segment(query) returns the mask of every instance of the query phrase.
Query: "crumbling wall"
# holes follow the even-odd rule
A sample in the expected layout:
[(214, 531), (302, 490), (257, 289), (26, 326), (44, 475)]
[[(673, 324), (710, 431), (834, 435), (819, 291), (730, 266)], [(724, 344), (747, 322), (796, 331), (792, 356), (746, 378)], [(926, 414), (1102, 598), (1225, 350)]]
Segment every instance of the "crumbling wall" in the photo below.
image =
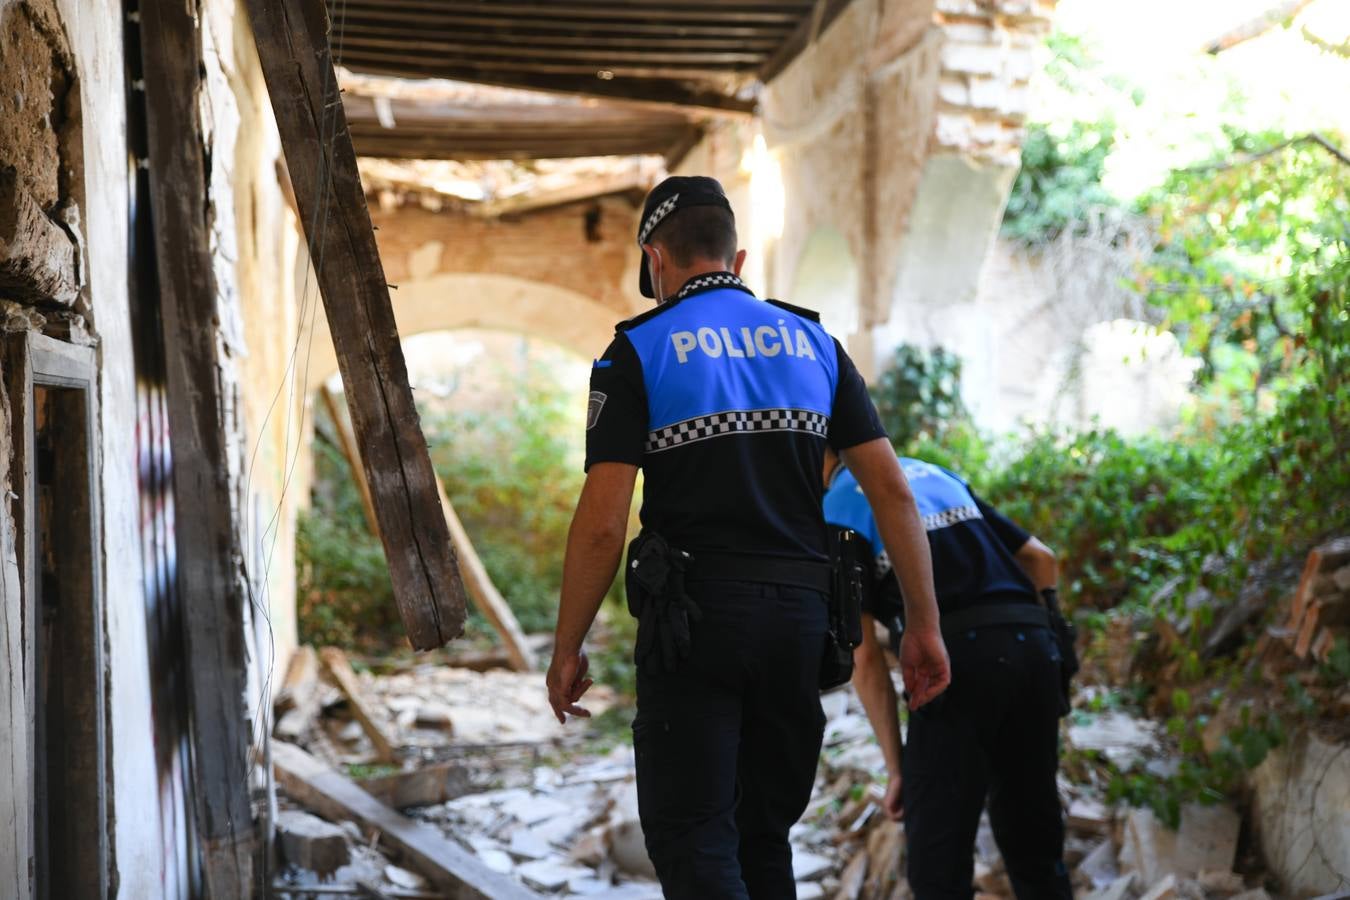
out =
[(0, 12), (0, 299), (51, 308), (55, 318), (70, 318), (59, 309), (76, 305), (80, 286), (80, 204), (82, 200), (79, 91), (72, 57), (54, 5), (48, 0), (25, 0), (7, 4)]
[[(439, 213), (411, 206), (371, 210), (387, 279), (400, 290), (414, 280), (442, 274), (503, 274), (584, 295), (612, 311), (614, 322), (632, 315), (635, 309), (636, 273), (628, 280), (630, 259), (636, 252), (635, 238), (638, 210), (630, 199), (612, 196), (511, 217), (481, 218), (449, 211)], [(547, 337), (547, 325), (539, 325), (539, 336)], [(537, 326), (522, 319), (528, 329)]]

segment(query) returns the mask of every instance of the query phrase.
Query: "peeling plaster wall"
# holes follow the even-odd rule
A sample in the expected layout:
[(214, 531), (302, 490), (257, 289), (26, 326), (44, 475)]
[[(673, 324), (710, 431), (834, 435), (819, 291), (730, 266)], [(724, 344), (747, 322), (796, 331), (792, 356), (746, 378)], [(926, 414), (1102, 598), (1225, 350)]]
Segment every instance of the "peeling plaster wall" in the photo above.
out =
[(107, 624), (108, 689), (111, 709), (110, 766), (112, 772), (113, 850), (119, 897), (159, 896), (164, 853), (158, 838), (163, 830), (155, 789), (154, 754), (146, 751), (153, 732), (139, 533), (139, 503), (135, 431), (137, 412), (128, 302), (127, 170), (121, 16), (119, 6), (91, 0), (58, 0), (59, 13), (69, 36), (78, 76), (83, 135), (83, 216), (88, 276), (83, 296), (99, 346), (101, 422), (97, 442), (100, 459), (103, 571)]
[(304, 373), (295, 373), (296, 385), (290, 385), (292, 354), (297, 348), (299, 309), (294, 268), (303, 255), (298, 223), (281, 187), (284, 157), (247, 18), (236, 0), (209, 0), (203, 4), (203, 37), (206, 74), (202, 113), (210, 144), (211, 241), (221, 318), (222, 384), (227, 404), (231, 474), (236, 489), (235, 510), (250, 600), (244, 621), (251, 624), (250, 712), (265, 710), (263, 693), (275, 691), (296, 643), (294, 540), (297, 510), (308, 500), (286, 479), (298, 452), (303, 399)]
[[(113, 896), (128, 898), (187, 896), (190, 865), (184, 856), (190, 832), (182, 810), (162, 793), (162, 773), (157, 772), (142, 552), (137, 433), (139, 411), (128, 293), (128, 171), (121, 4), (90, 0), (31, 0), (35, 15), (20, 10), (20, 0), (0, 0), (0, 23), (23, 17), (22, 27), (0, 34), (0, 148), (21, 145), (15, 167), (40, 209), (78, 242), (78, 291), (73, 310), (83, 315), (98, 352), (100, 418), (96, 443), (102, 552), (100, 571), (106, 604), (106, 645), (112, 829)], [(284, 665), (286, 648), (294, 644), (294, 499), (280, 503), (285, 470), (286, 404), (270, 411), (296, 337), (295, 262), (304, 256), (278, 178), (279, 144), (248, 27), (234, 0), (205, 0), (203, 40), (207, 64), (200, 108), (209, 143), (212, 250), (219, 293), (222, 369), (242, 546), (277, 633), (277, 666)], [(0, 756), (9, 761), (8, 774), (0, 778), (0, 813), (15, 822), (28, 821), (29, 760), (22, 739), (27, 711), (6, 690)], [(0, 627), (0, 652), (11, 658), (18, 648), (14, 522), (6, 507), (0, 515), (0, 550), (6, 550), (0, 589), (5, 601)], [(31, 837), (19, 823), (0, 834), (0, 895), (24, 897)], [(69, 47), (56, 56), (74, 75), (63, 80), (40, 76), (50, 52), (31, 41), (31, 33), (62, 35)], [(261, 635), (254, 648), (253, 702), (261, 703), (273, 653)], [(269, 576), (258, 577), (264, 542), (256, 537), (279, 504)], [(0, 427), (0, 452), (8, 456), (9, 429)], [(79, 337), (80, 328), (59, 323), (63, 337)]]

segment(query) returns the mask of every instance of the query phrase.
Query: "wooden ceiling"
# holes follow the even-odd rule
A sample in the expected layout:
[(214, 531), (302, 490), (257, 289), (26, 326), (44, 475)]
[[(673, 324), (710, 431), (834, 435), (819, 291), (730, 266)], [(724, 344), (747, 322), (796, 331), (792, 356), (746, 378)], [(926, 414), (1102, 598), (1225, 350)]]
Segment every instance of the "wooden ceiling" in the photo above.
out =
[(533, 158), (657, 153), (675, 159), (693, 145), (709, 117), (752, 113), (755, 105), (753, 85), (774, 77), (847, 7), (848, 0), (404, 0), (327, 0), (333, 28), (331, 40), (335, 57), (352, 72), (418, 79), (435, 78), (623, 101), (607, 104), (544, 106), (525, 112), (516, 104), (467, 108), (427, 101), (395, 100), (378, 113), (370, 99), (348, 95), (346, 105), (358, 153), (403, 158)]

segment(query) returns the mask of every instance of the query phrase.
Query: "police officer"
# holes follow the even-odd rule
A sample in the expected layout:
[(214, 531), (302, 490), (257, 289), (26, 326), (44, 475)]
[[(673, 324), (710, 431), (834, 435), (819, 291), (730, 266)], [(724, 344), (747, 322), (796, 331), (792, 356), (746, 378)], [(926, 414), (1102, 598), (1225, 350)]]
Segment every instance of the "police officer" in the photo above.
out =
[(587, 476), (568, 537), (554, 655), (546, 681), (556, 717), (588, 715), (578, 701), (590, 684), (582, 643), (619, 563), (636, 473), (643, 469), (642, 534), (630, 550), (629, 605), (639, 614), (637, 712), (633, 726), (640, 816), (649, 853), (668, 898), (790, 898), (795, 896), (788, 831), (809, 802), (824, 724), (816, 686), (824, 648), (830, 578), (820, 476), (827, 445), (842, 452), (869, 497), (889, 513), (878, 522), (881, 541), (902, 564), (910, 627), (900, 654), (916, 707), (941, 693), (948, 681), (948, 662), (937, 625), (927, 546), (916, 508), (861, 378), (848, 356), (810, 311), (756, 298), (738, 276), (746, 256), (738, 247), (733, 212), (719, 182), (707, 177), (671, 177), (656, 187), (646, 199), (637, 239), (644, 255), (639, 290), (659, 306), (624, 323), (593, 369), (587, 426)]
[(946, 469), (915, 459), (900, 459), (918, 505), (931, 548), (943, 635), (951, 655), (952, 687), (936, 702), (911, 714), (903, 759), (894, 691), (873, 622), (879, 619), (897, 633), (905, 627), (893, 567), (878, 537), (876, 517), (853, 472), (827, 461), (826, 519), (834, 526), (853, 530), (874, 549), (878, 581), (864, 616), (864, 642), (856, 651), (853, 682), (881, 744), (890, 778), (883, 806), (891, 818), (906, 822), (909, 885), (918, 899), (972, 897), (973, 849), (986, 796), (994, 834), (1018, 899), (1073, 897), (1063, 857), (1064, 827), (1056, 783), (1058, 726), (1066, 684), (1061, 645), (1051, 625), (1058, 568), (1050, 549), (975, 495), (964, 481)]

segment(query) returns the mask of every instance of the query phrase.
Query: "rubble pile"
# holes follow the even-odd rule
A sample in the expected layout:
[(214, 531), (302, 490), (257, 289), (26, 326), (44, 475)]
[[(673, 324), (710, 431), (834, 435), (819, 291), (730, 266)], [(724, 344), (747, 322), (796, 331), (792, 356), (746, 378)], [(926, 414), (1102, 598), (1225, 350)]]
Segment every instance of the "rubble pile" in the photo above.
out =
[[(302, 659), (295, 665), (315, 681), (309, 688), (288, 682), (280, 698), (278, 732), (292, 710), (311, 709), (295, 742), (380, 802), (453, 843), (484, 868), (522, 888), (522, 896), (591, 897), (630, 900), (661, 897), (639, 827), (631, 745), (622, 734), (602, 739), (591, 723), (573, 721), (563, 728), (551, 717), (541, 674), (426, 665), (382, 676), (345, 671), (345, 658), (325, 650), (316, 666)], [(1076, 897), (1100, 900), (1263, 900), (1260, 875), (1235, 873), (1241, 816), (1229, 806), (1186, 806), (1175, 832), (1146, 810), (1110, 807), (1102, 801), (1106, 786), (1091, 766), (1061, 774), (1061, 792), (1068, 814), (1066, 853)], [(894, 900), (911, 896), (904, 874), (904, 829), (883, 814), (884, 763), (861, 704), (848, 688), (822, 697), (828, 723), (813, 799), (791, 834), (799, 899)], [(277, 842), (282, 862), (276, 896), (302, 898), (306, 887), (347, 885), (404, 897), (441, 896), (434, 881), (375, 828), (325, 813), (320, 804), (284, 797)], [(1136, 767), (1164, 776), (1173, 770), (1156, 723), (1111, 710), (1076, 714), (1065, 727), (1066, 745), (1121, 772)], [(986, 817), (978, 834), (974, 864), (975, 887), (981, 900), (1013, 897), (1012, 888)], [(602, 691), (593, 691), (597, 713), (613, 700)]]

